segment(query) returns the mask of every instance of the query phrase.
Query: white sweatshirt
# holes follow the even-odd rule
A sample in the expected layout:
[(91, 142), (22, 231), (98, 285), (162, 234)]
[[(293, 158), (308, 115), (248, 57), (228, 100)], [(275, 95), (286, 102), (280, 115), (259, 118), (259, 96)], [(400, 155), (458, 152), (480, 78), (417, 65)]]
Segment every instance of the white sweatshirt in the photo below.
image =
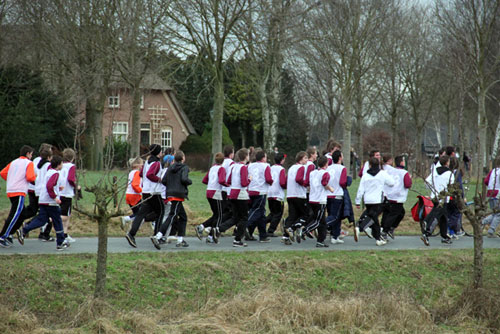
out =
[(365, 204), (381, 204), (383, 201), (383, 192), (384, 186), (392, 187), (395, 183), (394, 179), (385, 171), (381, 170), (374, 176), (370, 174), (367, 169), (367, 172), (362, 176), (360, 184), (355, 201), (356, 205), (360, 205), (362, 198)]

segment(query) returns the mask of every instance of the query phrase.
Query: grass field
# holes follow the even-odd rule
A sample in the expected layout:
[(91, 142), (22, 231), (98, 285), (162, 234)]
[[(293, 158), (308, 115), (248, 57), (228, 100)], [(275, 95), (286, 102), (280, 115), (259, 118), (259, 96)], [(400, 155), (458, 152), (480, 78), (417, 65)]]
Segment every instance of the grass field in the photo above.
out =
[[(212, 214), (205, 196), (206, 186), (200, 181), (203, 179), (204, 173), (197, 171), (190, 171), (190, 177), (194, 183), (189, 188), (189, 199), (185, 204), (186, 210), (188, 214), (188, 225), (193, 225), (201, 223)], [(125, 209), (129, 208), (124, 201), (125, 187), (127, 180), (127, 171), (114, 170), (107, 175), (101, 172), (79, 172), (79, 178), (82, 188), (92, 185), (98, 182), (104, 182), (111, 184), (112, 177), (116, 176), (119, 184), (119, 188), (123, 190), (119, 199), (121, 206)], [(415, 203), (417, 194), (428, 194), (422, 179), (414, 179), (412, 190), (409, 193), (407, 202), (405, 204), (406, 215), (397, 232), (404, 235), (419, 234), (420, 228), (410, 217), (410, 209)], [(97, 224), (89, 219), (74, 212), (72, 229), (70, 234), (73, 236), (91, 236), (97, 234)], [(5, 195), (0, 195), (0, 220), (4, 220), (7, 215), (10, 203)], [(83, 191), (83, 198), (79, 203), (80, 206), (91, 209), (93, 206), (94, 195), (90, 193)], [(110, 226), (109, 232), (110, 236), (118, 236), (123, 234), (119, 227), (119, 220), (116, 218)], [(359, 184), (359, 179), (358, 177), (349, 188), (351, 199), (354, 201)], [(474, 191), (474, 184), (467, 184), (467, 198), (472, 199)], [(150, 233), (150, 229), (141, 229), (138, 235), (146, 235)], [(5, 182), (0, 177), (0, 188), (5, 190)], [(355, 217), (358, 218), (362, 214), (360, 210), (355, 209)], [(465, 229), (469, 231), (471, 229), (465, 220)], [(188, 228), (188, 234), (191, 235), (193, 230), (192, 228)], [(285, 209), (285, 218), (287, 214)]]
[(485, 280), (491, 289), (488, 293), (491, 298), (484, 301), (487, 311), (480, 317), (472, 317), (462, 292), (468, 286), (473, 253), (467, 250), (444, 251), (324, 252), (319, 251), (293, 252), (226, 253), (222, 252), (198, 253), (154, 253), (110, 254), (108, 261), (108, 297), (104, 303), (97, 304), (92, 298), (95, 264), (95, 255), (3, 256), (2, 261), (3, 273), (0, 277), (0, 311), (3, 333), (498, 333), (500, 304), (497, 281), (500, 274), (500, 258), (497, 250), (485, 250)]

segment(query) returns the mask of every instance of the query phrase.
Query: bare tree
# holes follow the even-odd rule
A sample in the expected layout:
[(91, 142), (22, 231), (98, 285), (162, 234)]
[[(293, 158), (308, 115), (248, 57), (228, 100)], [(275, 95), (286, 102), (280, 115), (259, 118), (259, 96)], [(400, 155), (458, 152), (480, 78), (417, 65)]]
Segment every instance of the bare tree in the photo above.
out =
[(164, 26), (164, 30), (172, 43), (175, 51), (182, 54), (198, 54), (205, 68), (213, 73), (214, 101), (212, 120), (212, 155), (222, 150), (222, 134), (224, 107), (224, 60), (233, 57), (241, 49), (238, 41), (234, 34), (235, 26), (249, 8), (249, 0), (195, 0), (189, 1), (173, 0), (167, 13), (174, 24)]
[(499, 34), (494, 32), (498, 29), (497, 20), (500, 15), (500, 2), (496, 0), (455, 0), (451, 2), (437, 1), (436, 14), (441, 28), (456, 44), (460, 45), (463, 53), (472, 69), (470, 79), (474, 80), (474, 94), (476, 99), (478, 116), (477, 120), (478, 128), (476, 141), (480, 144), (478, 152), (478, 164), (477, 168), (483, 171), (486, 167), (487, 130), (488, 124), (486, 108), (486, 98), (489, 90), (498, 80), (494, 75), (500, 65), (500, 47)]

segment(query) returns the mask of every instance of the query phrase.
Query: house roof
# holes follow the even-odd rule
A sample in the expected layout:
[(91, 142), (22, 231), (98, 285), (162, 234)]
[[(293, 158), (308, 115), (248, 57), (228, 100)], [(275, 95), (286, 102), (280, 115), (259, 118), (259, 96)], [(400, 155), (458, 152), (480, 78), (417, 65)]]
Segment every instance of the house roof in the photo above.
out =
[(186, 125), (190, 134), (196, 134), (196, 130), (195, 129), (191, 123), (188, 117), (183, 110), (179, 102), (176, 97), (176, 94), (174, 90), (168, 90), (167, 93), (175, 107), (178, 111), (183, 121)]
[[(146, 90), (164, 90), (169, 91), (173, 88), (169, 85), (155, 73), (149, 72), (144, 75), (144, 76), (140, 84), (139, 88)], [(110, 84), (110, 88), (129, 88), (129, 86), (126, 82), (121, 76), (119, 72), (115, 72), (112, 79)]]

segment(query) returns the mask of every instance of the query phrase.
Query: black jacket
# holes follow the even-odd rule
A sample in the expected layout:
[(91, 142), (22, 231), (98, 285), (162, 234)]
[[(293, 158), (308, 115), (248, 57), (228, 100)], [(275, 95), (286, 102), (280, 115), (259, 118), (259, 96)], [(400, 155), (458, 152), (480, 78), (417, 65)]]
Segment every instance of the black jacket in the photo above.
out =
[(166, 187), (166, 197), (188, 198), (188, 191), (187, 187), (193, 183), (189, 178), (188, 174), (189, 170), (188, 166), (182, 163), (176, 162), (168, 167), (167, 171), (163, 177), (162, 182)]

